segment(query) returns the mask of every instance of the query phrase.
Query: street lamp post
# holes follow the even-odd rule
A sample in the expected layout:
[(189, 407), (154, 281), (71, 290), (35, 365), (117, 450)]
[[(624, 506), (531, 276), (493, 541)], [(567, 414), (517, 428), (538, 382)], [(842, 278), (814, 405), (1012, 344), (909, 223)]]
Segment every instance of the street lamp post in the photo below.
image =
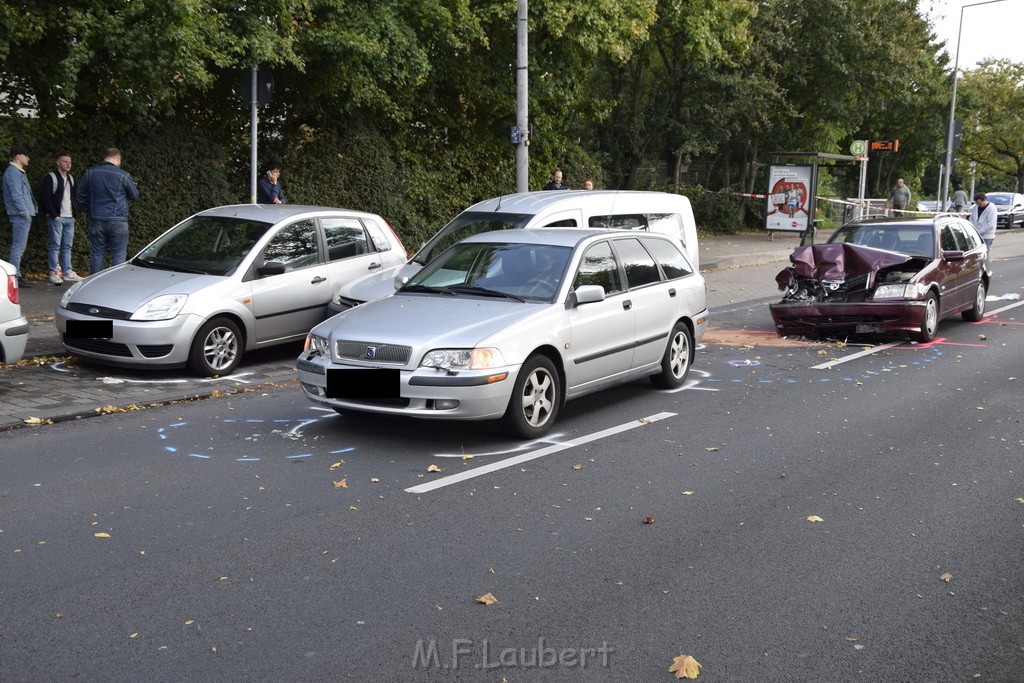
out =
[(947, 133), (945, 157), (945, 164), (941, 207), (945, 207), (948, 203), (950, 178), (952, 169), (953, 142), (958, 75), (960, 45), (963, 21), (963, 13), (966, 8), (1002, 2), (1007, 0), (985, 0), (987, 1), (964, 4), (961, 8), (957, 39), (957, 44), (952, 79), (952, 91), (950, 112)]

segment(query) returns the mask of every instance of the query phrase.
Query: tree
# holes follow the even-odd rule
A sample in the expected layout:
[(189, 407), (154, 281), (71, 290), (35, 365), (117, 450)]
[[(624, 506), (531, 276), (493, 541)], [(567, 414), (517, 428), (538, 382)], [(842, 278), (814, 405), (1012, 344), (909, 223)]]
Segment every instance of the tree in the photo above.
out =
[(1001, 60), (986, 60), (979, 68), (965, 73), (959, 85), (962, 96), (958, 101), (959, 110), (957, 115), (964, 123), (960, 152), (960, 157), (969, 159), (988, 171), (988, 175), (997, 182), (1000, 177), (1011, 177), (1018, 192), (1024, 185), (1024, 64)]

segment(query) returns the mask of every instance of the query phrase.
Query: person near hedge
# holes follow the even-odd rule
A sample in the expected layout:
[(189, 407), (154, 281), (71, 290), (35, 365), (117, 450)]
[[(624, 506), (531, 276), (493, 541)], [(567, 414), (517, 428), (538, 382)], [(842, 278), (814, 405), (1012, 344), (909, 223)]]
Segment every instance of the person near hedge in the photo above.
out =
[(263, 176), (259, 179), (257, 187), (257, 203), (264, 204), (285, 204), (286, 200), (283, 192), (283, 188), (280, 182), (281, 165), (275, 161), (271, 161), (266, 164)]
[(40, 207), (46, 215), (49, 234), (48, 264), (50, 282), (58, 286), (65, 282), (76, 282), (83, 279), (72, 270), (71, 258), (75, 224), (75, 214), (78, 208), (74, 193), (74, 179), (71, 173), (72, 160), (68, 152), (59, 152), (55, 159), (56, 170), (45, 175), (40, 183)]
[(129, 232), (128, 222), (129, 214), (128, 202), (139, 198), (139, 192), (131, 175), (120, 168), (122, 161), (121, 152), (115, 148), (108, 148), (105, 152), (103, 161), (87, 170), (78, 184), (75, 193), (80, 209), (88, 214), (88, 229), (91, 245), (90, 273), (96, 273), (103, 269), (105, 257), (109, 251), (112, 267), (125, 262)]
[(29, 162), (29, 149), (16, 145), (10, 149), (10, 162), (3, 175), (2, 190), (5, 207), (11, 226), (12, 233), (9, 260), (15, 268), (20, 287), (27, 288), (31, 286), (23, 277), (20, 265), (27, 243), (32, 218), (37, 212), (37, 207), (25, 169)]

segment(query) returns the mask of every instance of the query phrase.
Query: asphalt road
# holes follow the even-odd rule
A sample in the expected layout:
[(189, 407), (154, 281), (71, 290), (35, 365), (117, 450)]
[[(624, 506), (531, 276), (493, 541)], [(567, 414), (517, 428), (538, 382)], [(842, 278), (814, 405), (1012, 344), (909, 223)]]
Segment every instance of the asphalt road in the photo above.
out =
[[(491, 424), (454, 424), (339, 416), (315, 409), (290, 386), (202, 401), (0, 434), (0, 680), (523, 680), (668, 681), (674, 656), (691, 655), (703, 665), (701, 680), (832, 681), (1019, 680), (1024, 661), (1022, 414), (1020, 398), (1024, 305), (1008, 299), (988, 303), (995, 315), (980, 324), (944, 321), (937, 344), (891, 346), (860, 357), (857, 345), (711, 346), (701, 349), (686, 390), (660, 393), (643, 381), (569, 403), (552, 437), (534, 445), (509, 441)], [(1021, 291), (1024, 258), (1000, 262), (993, 296)], [(768, 309), (738, 301), (732, 313), (757, 330)]]

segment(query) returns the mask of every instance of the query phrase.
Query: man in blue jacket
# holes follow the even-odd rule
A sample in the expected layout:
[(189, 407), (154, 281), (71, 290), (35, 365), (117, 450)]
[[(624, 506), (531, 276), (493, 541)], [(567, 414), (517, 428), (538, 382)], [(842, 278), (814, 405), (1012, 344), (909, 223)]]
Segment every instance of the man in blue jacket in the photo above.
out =
[(25, 169), (29, 162), (29, 152), (27, 148), (15, 145), (10, 151), (10, 164), (3, 173), (2, 190), (5, 208), (11, 224), (12, 233), (9, 260), (16, 270), (20, 287), (27, 288), (31, 286), (24, 280), (20, 267), (20, 262), (26, 248), (32, 218), (38, 212)]
[(88, 214), (88, 229), (91, 245), (90, 273), (96, 273), (103, 269), (106, 252), (110, 252), (111, 266), (125, 262), (128, 239), (128, 202), (138, 199), (139, 192), (130, 174), (120, 168), (122, 159), (121, 152), (115, 148), (110, 148), (105, 151), (104, 161), (89, 169), (78, 183), (75, 196), (81, 209)]

